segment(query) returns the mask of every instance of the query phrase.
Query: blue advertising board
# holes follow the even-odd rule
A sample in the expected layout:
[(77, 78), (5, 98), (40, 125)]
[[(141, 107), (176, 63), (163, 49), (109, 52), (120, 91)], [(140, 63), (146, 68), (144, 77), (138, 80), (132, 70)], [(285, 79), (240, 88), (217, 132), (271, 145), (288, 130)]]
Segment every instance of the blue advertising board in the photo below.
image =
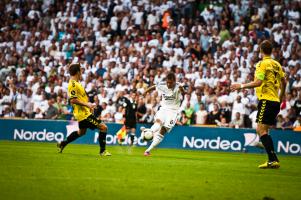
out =
[[(259, 138), (254, 129), (213, 128), (178, 126), (165, 136), (165, 137), (159, 147), (168, 148), (190, 149), (201, 150), (207, 150), (241, 152), (262, 152), (263, 150), (257, 147), (259, 143)], [(43, 142), (56, 142), (64, 140), (75, 125), (69, 121), (34, 120), (24, 120), (0, 119), (0, 140), (30, 141)], [(270, 134), (272, 135), (277, 153), (286, 154), (301, 155), (301, 133), (290, 131), (272, 130)], [(116, 133), (122, 126), (121, 124), (108, 123), (107, 145), (118, 145)], [(95, 130), (88, 130), (85, 136), (80, 137), (75, 143), (82, 144), (98, 144), (98, 132)], [(137, 131), (137, 136), (135, 142), (137, 146), (148, 146), (147, 142), (142, 141), (140, 135), (140, 131)], [(129, 138), (126, 138), (124, 144), (128, 144)], [(142, 126), (142, 124), (138, 124), (137, 130)]]

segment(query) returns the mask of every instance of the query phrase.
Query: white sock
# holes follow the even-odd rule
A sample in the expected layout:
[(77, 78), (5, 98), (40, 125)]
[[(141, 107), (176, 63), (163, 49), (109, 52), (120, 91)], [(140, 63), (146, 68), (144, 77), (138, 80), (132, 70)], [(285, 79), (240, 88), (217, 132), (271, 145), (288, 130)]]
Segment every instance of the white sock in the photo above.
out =
[(164, 136), (165, 135), (161, 135), (160, 133), (158, 133), (154, 135), (154, 138), (151, 144), (147, 150), (145, 151), (148, 152), (149, 152), (155, 147), (163, 140)]
[(161, 127), (161, 124), (157, 122), (155, 122), (150, 129), (151, 129), (151, 130), (154, 134), (160, 131)]

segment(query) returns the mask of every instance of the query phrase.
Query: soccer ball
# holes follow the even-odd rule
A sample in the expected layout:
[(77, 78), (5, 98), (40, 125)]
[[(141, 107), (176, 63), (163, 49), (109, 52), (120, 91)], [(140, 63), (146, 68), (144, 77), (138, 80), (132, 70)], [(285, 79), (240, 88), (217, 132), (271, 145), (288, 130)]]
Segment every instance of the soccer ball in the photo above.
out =
[(153, 133), (150, 129), (146, 129), (142, 131), (142, 133), (143, 139), (149, 141), (147, 140), (152, 140), (153, 138)]

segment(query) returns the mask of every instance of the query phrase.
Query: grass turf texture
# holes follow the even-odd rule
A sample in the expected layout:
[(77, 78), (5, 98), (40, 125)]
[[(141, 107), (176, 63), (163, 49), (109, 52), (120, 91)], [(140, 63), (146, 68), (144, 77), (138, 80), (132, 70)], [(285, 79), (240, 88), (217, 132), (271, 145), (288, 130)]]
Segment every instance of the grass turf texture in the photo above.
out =
[(120, 146), (109, 146), (108, 149), (114, 156), (102, 158), (97, 156), (98, 145), (70, 145), (65, 149), (63, 154), (58, 154), (54, 143), (37, 143), (0, 141), (0, 156), (2, 161), (0, 165), (0, 189), (1, 199), (70, 199), (74, 200), (81, 199), (178, 199), (240, 199), (301, 199), (301, 157), (293, 156), (280, 156), (281, 162), (281, 168), (277, 170), (260, 170), (256, 166), (266, 159), (266, 154), (227, 153), (200, 151), (192, 151), (169, 149), (156, 149), (149, 158), (142, 156), (144, 148)]

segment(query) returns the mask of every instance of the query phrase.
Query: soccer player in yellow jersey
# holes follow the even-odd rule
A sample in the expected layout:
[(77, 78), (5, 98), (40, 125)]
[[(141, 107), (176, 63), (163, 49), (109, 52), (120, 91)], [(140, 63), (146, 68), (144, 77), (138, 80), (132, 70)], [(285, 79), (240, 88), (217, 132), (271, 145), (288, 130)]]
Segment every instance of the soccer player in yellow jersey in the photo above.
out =
[(256, 131), (259, 135), (268, 155), (268, 161), (258, 167), (262, 169), (271, 168), (279, 168), (280, 166), (279, 161), (275, 153), (272, 139), (269, 134), (269, 130), (270, 126), (275, 125), (277, 116), (280, 110), (280, 104), (284, 96), (285, 88), (286, 87), (285, 74), (281, 66), (278, 62), (271, 58), (272, 49), (272, 45), (270, 41), (266, 40), (260, 44), (260, 52), (262, 56), (262, 60), (256, 64), (256, 68), (254, 81), (244, 84), (232, 84), (230, 88), (233, 91), (242, 89), (247, 88), (255, 88), (257, 96), (259, 100), (258, 107), (258, 112), (256, 122), (258, 123)]
[(99, 134), (100, 156), (112, 156), (106, 149), (106, 142), (107, 126), (95, 117), (92, 113), (93, 109), (96, 106), (88, 101), (88, 97), (85, 90), (79, 81), (81, 80), (81, 69), (79, 64), (70, 64), (69, 69), (69, 73), (71, 76), (68, 86), (68, 95), (71, 103), (73, 107), (73, 114), (79, 125), (79, 131), (72, 132), (67, 138), (66, 140), (61, 142), (57, 144), (60, 154), (66, 146), (66, 145), (75, 140), (86, 133), (87, 128), (94, 130), (95, 129), (99, 129)]

